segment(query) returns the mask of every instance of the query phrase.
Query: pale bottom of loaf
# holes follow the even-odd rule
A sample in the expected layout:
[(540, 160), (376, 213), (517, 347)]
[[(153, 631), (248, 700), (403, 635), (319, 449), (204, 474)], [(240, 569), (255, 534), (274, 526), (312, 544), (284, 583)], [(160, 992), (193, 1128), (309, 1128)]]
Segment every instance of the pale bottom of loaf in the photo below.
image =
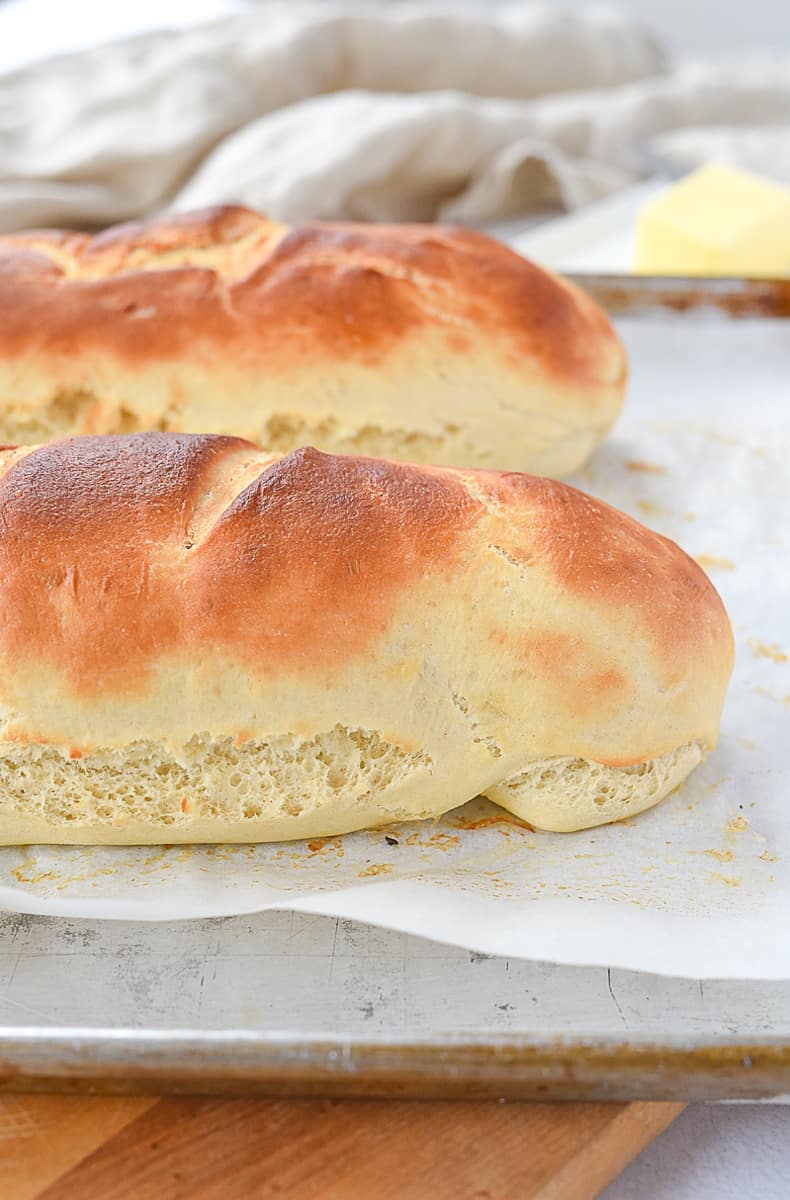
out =
[[(397, 821), (436, 817), (472, 797), (457, 795), (437, 804), (433, 765), (427, 754), (407, 751), (382, 739), (376, 732), (337, 728), (309, 739), (286, 735), (238, 744), (233, 738), (194, 737), (176, 756), (156, 742), (139, 741), (122, 748), (97, 750), (80, 758), (66, 758), (56, 747), (7, 744), (0, 754), (0, 844), (153, 844), (273, 841), (333, 835)], [(533, 761), (502, 784), (485, 789), (489, 798), (543, 830), (569, 831), (623, 819), (660, 802), (704, 757), (700, 745), (692, 743), (655, 759), (625, 767), (609, 767), (579, 758), (555, 757)]]

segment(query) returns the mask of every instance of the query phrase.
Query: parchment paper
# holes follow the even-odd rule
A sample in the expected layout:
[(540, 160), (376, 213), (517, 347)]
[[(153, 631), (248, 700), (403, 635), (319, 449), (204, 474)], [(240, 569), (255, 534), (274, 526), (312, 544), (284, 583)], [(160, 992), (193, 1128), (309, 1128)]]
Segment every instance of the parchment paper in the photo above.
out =
[(259, 847), (90, 849), (33, 847), (0, 849), (0, 907), (30, 913), (151, 920), (233, 914), (276, 906), (355, 918), (483, 951), (559, 962), (614, 966), (696, 977), (790, 978), (790, 565), (787, 545), (790, 520), (790, 322), (739, 322), (687, 317), (624, 321), (620, 327), (631, 354), (632, 380), (627, 410), (608, 443), (575, 482), (680, 542), (709, 572), (727, 604), (736, 634), (737, 660), (718, 748), (678, 792), (653, 811), (621, 824), (570, 835), (535, 834), (484, 802), (475, 802), (435, 823), (417, 823), (339, 838)]

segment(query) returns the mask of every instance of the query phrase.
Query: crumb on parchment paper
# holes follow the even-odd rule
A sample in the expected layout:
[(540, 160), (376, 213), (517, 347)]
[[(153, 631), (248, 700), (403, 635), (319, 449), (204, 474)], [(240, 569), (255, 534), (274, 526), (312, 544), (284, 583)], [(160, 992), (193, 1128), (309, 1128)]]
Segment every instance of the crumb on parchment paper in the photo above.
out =
[(674, 514), (666, 507), (653, 501), (646, 499), (637, 500), (637, 507), (642, 514), (649, 517), (667, 517), (671, 518)]
[(728, 558), (705, 553), (702, 553), (694, 556), (695, 561), (705, 570), (712, 569), (717, 569), (730, 571), (735, 570), (735, 563)]
[(437, 849), (443, 851), (447, 851), (461, 844), (459, 836), (442, 832), (438, 832), (428, 837), (424, 844), (428, 847)]
[(749, 827), (749, 822), (744, 816), (738, 815), (730, 820), (725, 827), (725, 831), (734, 833), (746, 831)]
[(657, 474), (667, 474), (669, 470), (665, 466), (641, 460), (630, 460), (625, 460), (625, 465), (628, 471)]
[(370, 877), (386, 874), (391, 874), (393, 871), (393, 865), (388, 863), (382, 863), (378, 864), (370, 864), (362, 870), (357, 872), (357, 876), (361, 878)]
[(726, 876), (715, 872), (710, 872), (709, 875), (710, 879), (721, 883), (730, 888), (737, 888), (741, 886), (741, 879), (739, 878)]
[(749, 690), (752, 694), (760, 696), (784, 706), (790, 706), (790, 694), (784, 696), (780, 696), (764, 686), (751, 686)]
[(56, 873), (52, 871), (45, 871), (37, 873), (33, 875), (26, 875), (22, 867), (18, 867), (11, 870), (18, 883), (34, 885), (46, 880), (53, 880), (57, 878)]
[[(532, 833), (536, 832), (535, 827), (528, 822), (512, 814), (504, 812), (474, 820), (456, 819), (450, 822), (452, 828), (469, 831), (502, 826), (514, 826)], [(498, 831), (509, 836), (509, 830), (499, 828)]]
[(704, 854), (714, 858), (721, 863), (731, 862), (733, 860), (734, 854), (732, 850), (722, 850), (708, 849), (701, 852)]
[(749, 638), (748, 643), (754, 658), (767, 658), (779, 665), (783, 664), (788, 662), (788, 656), (776, 643), (766, 644), (755, 638)]

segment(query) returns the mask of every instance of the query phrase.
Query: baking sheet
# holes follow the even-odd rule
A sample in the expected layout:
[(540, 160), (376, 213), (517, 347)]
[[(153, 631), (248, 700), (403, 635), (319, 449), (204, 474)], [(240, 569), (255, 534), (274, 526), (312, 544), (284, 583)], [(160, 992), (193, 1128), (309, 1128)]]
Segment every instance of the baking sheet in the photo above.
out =
[(436, 823), (404, 825), (340, 838), (265, 847), (99, 849), (11, 848), (0, 850), (0, 905), (11, 910), (55, 915), (160, 920), (284, 908), (353, 918), (491, 953), (566, 963), (616, 966), (693, 977), (790, 978), (790, 884), (785, 867), (790, 849), (789, 777), (784, 751), (790, 732), (790, 570), (788, 566), (790, 339), (783, 322), (683, 319), (621, 322), (634, 372), (628, 409), (609, 442), (576, 482), (676, 539), (710, 571), (736, 626), (737, 662), (718, 749), (676, 794), (657, 809), (625, 824), (572, 835), (535, 834), (487, 805), (476, 802)]
[(482, 954), (360, 923), (308, 914), (270, 911), (236, 917), (173, 922), (84, 921), (0, 913), (0, 1089), (204, 1091), (440, 1097), (479, 1095), (539, 1100), (582, 1099), (785, 1097), (790, 1089), (790, 982), (695, 981), (607, 969), (556, 965)]

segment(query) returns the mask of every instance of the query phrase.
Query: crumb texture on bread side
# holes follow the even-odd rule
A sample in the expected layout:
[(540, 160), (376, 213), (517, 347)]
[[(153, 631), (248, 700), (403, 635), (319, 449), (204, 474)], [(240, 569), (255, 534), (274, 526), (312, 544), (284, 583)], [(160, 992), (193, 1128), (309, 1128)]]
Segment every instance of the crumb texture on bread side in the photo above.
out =
[(427, 754), (407, 751), (382, 739), (376, 732), (337, 727), (308, 739), (285, 735), (238, 744), (231, 738), (196, 735), (176, 754), (154, 742), (139, 741), (122, 748), (98, 749), (80, 758), (70, 758), (56, 747), (0, 745), (0, 842), (27, 823), (32, 834), (36, 828), (49, 829), (56, 840), (66, 842), (85, 840), (110, 843), (215, 840), (254, 840), (337, 832), (338, 822), (353, 829), (368, 823), (372, 810), (381, 822), (432, 815), (419, 808), (419, 781), (430, 774), (432, 763)]
[[(0, 842), (52, 840), (62, 843), (138, 844), (169, 842), (282, 840), (349, 832), (369, 825), (436, 817), (469, 798), (447, 795), (445, 805), (426, 809), (423, 786), (434, 765), (425, 753), (404, 751), (373, 732), (338, 727), (309, 739), (289, 735), (237, 744), (229, 737), (194, 736), (177, 755), (154, 742), (137, 742), (122, 748), (99, 749), (75, 760), (54, 746), (0, 746)], [(485, 793), (487, 798), (544, 831), (568, 832), (625, 819), (661, 802), (705, 757), (701, 745), (693, 743), (651, 760), (620, 767), (564, 756), (536, 760)]]
[(699, 743), (693, 742), (653, 759), (622, 766), (611, 766), (575, 757), (561, 756), (532, 761), (516, 774), (485, 792), (488, 798), (541, 829), (554, 832), (569, 832), (625, 819), (656, 805), (673, 791), (705, 757), (705, 751)]
[[(178, 432), (186, 428), (223, 435), (233, 433), (248, 439), (267, 453), (287, 454), (308, 444), (327, 453), (376, 457), (408, 463), (446, 465), (468, 464), (491, 469), (529, 469), (535, 474), (554, 478), (569, 474), (585, 462), (609, 429), (607, 423), (590, 423), (580, 426), (558, 418), (536, 417), (525, 412), (518, 418), (522, 427), (506, 428), (501, 435), (493, 431), (489, 414), (478, 398), (479, 419), (470, 420), (459, 403), (448, 420), (437, 413), (400, 411), (395, 402), (374, 421), (364, 402), (356, 403), (365, 387), (361, 382), (360, 388), (338, 389), (337, 416), (303, 407), (300, 412), (261, 404), (254, 394), (233, 396), (218, 388), (213, 416), (188, 416), (184, 409), (168, 401), (141, 409), (108, 397), (99, 387), (55, 388), (42, 404), (20, 405), (12, 399), (0, 407), (0, 443), (8, 445), (35, 445), (66, 437), (86, 435), (121, 435), (143, 432)], [(507, 422), (513, 424), (513, 408)]]

